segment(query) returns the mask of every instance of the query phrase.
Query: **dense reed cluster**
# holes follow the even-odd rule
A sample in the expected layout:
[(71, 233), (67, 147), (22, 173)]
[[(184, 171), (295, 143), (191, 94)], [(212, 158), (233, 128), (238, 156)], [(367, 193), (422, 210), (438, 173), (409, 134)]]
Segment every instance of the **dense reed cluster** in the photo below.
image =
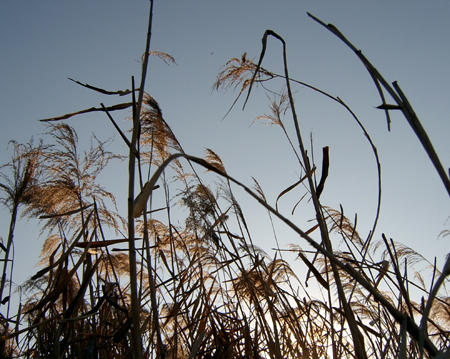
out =
[[(290, 84), (296, 81), (343, 106), (363, 130), (372, 148), (379, 169), (377, 150), (358, 118), (342, 100), (314, 87), (289, 77), (285, 41), (270, 29), (264, 34), (262, 51), (258, 63), (249, 60), (245, 54), (229, 61), (218, 75), (214, 87), (218, 90), (234, 87), (239, 91), (238, 98), (247, 91), (247, 99), (257, 83), (267, 85), (277, 79), (284, 82), (284, 91), (275, 94), (270, 104), (270, 113), (258, 118), (281, 128), (298, 160), (299, 181), (280, 193), (278, 199), (294, 189), (303, 191), (297, 206), (311, 206), (315, 215), (309, 228), (301, 228), (278, 209), (278, 202), (270, 204), (258, 182), (249, 188), (227, 171), (219, 155), (207, 148), (204, 159), (186, 154), (168, 124), (156, 99), (144, 92), (152, 15), (151, 11), (140, 87), (129, 91), (110, 92), (87, 84), (80, 85), (107, 95), (128, 95), (132, 101), (111, 107), (94, 108), (46, 120), (49, 141), (25, 144), (13, 143), (13, 159), (1, 168), (2, 202), (12, 215), (9, 233), (0, 248), (2, 257), (0, 347), (2, 357), (63, 358), (246, 358), (449, 358), (450, 298), (445, 287), (450, 264), (441, 269), (408, 247), (376, 233), (377, 219), (367, 237), (359, 234), (355, 222), (345, 216), (342, 208), (334, 209), (322, 205), (319, 198), (326, 187), (329, 162), (328, 147), (323, 147), (321, 163), (314, 163), (304, 145), (302, 131), (299, 127)], [(70, 116), (102, 110), (119, 132), (129, 149), (128, 214), (118, 214), (114, 196), (99, 183), (98, 176), (109, 163), (125, 157), (106, 151), (106, 144), (94, 137), (88, 150), (80, 150), (76, 131), (70, 124)], [(16, 260), (12, 254), (14, 231), (20, 216), (41, 219), (41, 235), (46, 237), (41, 256), (41, 269), (20, 287), (29, 294), (14, 314), (9, 300), (14, 294), (13, 266)], [(396, 82), (392, 88), (371, 64), (336, 28), (313, 17), (354, 50), (370, 73), (380, 93), (389, 124), (389, 110), (400, 110), (411, 124), (450, 193), (449, 180), (411, 106)], [(277, 218), (303, 241), (267, 254), (253, 237), (241, 205), (242, 201), (253, 201), (268, 211), (267, 222)], [(268, 36), (281, 40), (284, 47), (284, 74), (276, 74), (262, 67)], [(132, 108), (131, 134), (118, 126), (110, 112)], [(417, 264), (428, 264), (430, 277), (426, 279), (413, 270)], [(287, 119), (294, 122), (295, 135), (290, 134), (284, 124)], [(284, 254), (287, 250), (297, 255), (295, 267)], [(247, 197), (237, 197), (236, 188), (244, 188)], [(168, 54), (152, 53), (166, 60), (174, 61)], [(395, 103), (386, 103), (385, 91)]]

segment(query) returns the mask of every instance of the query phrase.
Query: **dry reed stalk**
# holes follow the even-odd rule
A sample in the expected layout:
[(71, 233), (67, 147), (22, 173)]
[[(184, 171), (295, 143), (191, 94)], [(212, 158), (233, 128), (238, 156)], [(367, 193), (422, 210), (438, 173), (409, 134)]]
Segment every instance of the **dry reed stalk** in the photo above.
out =
[[(96, 356), (100, 358), (141, 357), (161, 358), (260, 357), (280, 358), (301, 357), (322, 358), (408, 357), (444, 355), (443, 346), (448, 344), (448, 333), (435, 313), (448, 311), (447, 299), (438, 297), (437, 293), (448, 273), (447, 264), (428, 294), (424, 283), (416, 286), (429, 300), (421, 305), (411, 300), (409, 267), (414, 258), (407, 249), (385, 239), (385, 257), (375, 260), (375, 251), (381, 244), (372, 242), (378, 219), (381, 194), (380, 165), (376, 149), (361, 123), (348, 106), (339, 99), (309, 85), (304, 85), (345, 107), (358, 123), (369, 141), (377, 161), (379, 186), (378, 208), (372, 231), (364, 240), (356, 230), (356, 217), (353, 225), (344, 215), (343, 206), (339, 211), (323, 206), (319, 201), (327, 177), (328, 151), (323, 149), (322, 176), (317, 187), (314, 180), (314, 158), (307, 155), (298, 124), (290, 83), (299, 81), (289, 78), (285, 42), (279, 35), (270, 30), (265, 33), (259, 63), (255, 64), (244, 56), (240, 60), (232, 59), (218, 78), (216, 85), (243, 84), (238, 98), (248, 86), (248, 97), (254, 83), (281, 77), (286, 83), (287, 91), (278, 102), (272, 101), (270, 114), (263, 118), (281, 126), (305, 174), (298, 182), (280, 193), (274, 207), (270, 205), (257, 181), (254, 191), (227, 173), (219, 156), (210, 149), (204, 159), (187, 155), (164, 120), (158, 102), (143, 93), (148, 58), (153, 5), (151, 1), (149, 25), (138, 100), (135, 99), (134, 80), (131, 92), (133, 99), (133, 135), (129, 142), (103, 105), (104, 110), (129, 147), (128, 235), (124, 239), (106, 240), (101, 224), (111, 224), (117, 229), (117, 221), (105, 220), (94, 196), (91, 204), (83, 200), (84, 194), (70, 200), (73, 205), (58, 207), (58, 211), (33, 210), (60, 230), (60, 244), (49, 236), (45, 254), (50, 264), (35, 275), (29, 285), (42, 286), (24, 307), (29, 328), (2, 335), (3, 341), (26, 334), (21, 350), (24, 355), (64, 357)], [(325, 292), (322, 300), (312, 299), (306, 288), (303, 300), (295, 286), (301, 282), (281, 254), (272, 217), (278, 218), (313, 247), (315, 251), (306, 251), (297, 246), (293, 248), (307, 269)], [(245, 216), (233, 193), (232, 184), (241, 187), (268, 212), (277, 245), (274, 259), (255, 245)], [(317, 219), (305, 232), (278, 211), (279, 199), (306, 181)], [(274, 36), (283, 43), (284, 76), (274, 74), (261, 67), (268, 36)], [(291, 107), (300, 155), (298, 155), (281, 120), (281, 114)], [(216, 194), (196, 173), (194, 166), (198, 165), (222, 178)], [(165, 218), (152, 209), (152, 198), (158, 182), (163, 183)], [(186, 213), (184, 227), (178, 223), (173, 202), (176, 197)], [(390, 108), (385, 102), (377, 74), (370, 72), (384, 101), (382, 107), (388, 116)], [(169, 187), (173, 182), (169, 175), (172, 168), (178, 193), (171, 198)], [(109, 251), (110, 245), (129, 242), (128, 249)], [(178, 159), (187, 159), (193, 173), (186, 173)], [(141, 193), (136, 197), (134, 190), (137, 166)], [(83, 84), (84, 87), (107, 94), (122, 94)], [(342, 245), (332, 248), (331, 234), (340, 237)], [(149, 180), (143, 185), (143, 164), (148, 165)], [(423, 315), (420, 328), (413, 320), (418, 313)], [(136, 248), (137, 232), (143, 240), (142, 248)], [(72, 130), (66, 126), (59, 139), (76, 137), (63, 137)], [(312, 238), (320, 228), (320, 243)], [(153, 164), (159, 165), (150, 178)], [(249, 72), (253, 75), (250, 80), (243, 77)], [(85, 215), (93, 203), (94, 209)], [(68, 239), (69, 230), (75, 233)]]
[[(325, 245), (326, 249), (331, 253), (332, 247), (327, 228), (322, 211), (315, 185), (313, 180), (310, 162), (304, 146), (299, 126), (290, 84), (287, 61), (286, 46), (284, 39), (280, 36), (271, 30), (266, 30), (262, 40), (263, 46), (257, 66), (252, 79), (244, 106), (250, 95), (253, 82), (260, 67), (266, 50), (267, 42), (267, 37), (270, 35), (281, 41), (283, 45), (283, 59), (286, 83), (292, 115), (298, 143), (300, 150), (302, 160), (304, 165), (316, 214), (316, 218), (319, 225), (322, 241)], [(361, 343), (362, 336), (357, 327), (353, 313), (349, 306), (343, 290), (338, 270), (335, 264), (331, 261), (332, 270), (337, 286), (339, 299), (344, 309), (352, 334), (357, 356), (360, 359), (366, 358), (363, 342)]]
[[(255, 194), (249, 189), (228, 175), (221, 172), (206, 162), (204, 160), (181, 154), (177, 154), (168, 158), (149, 181), (150, 185), (155, 185), (157, 178), (168, 164), (175, 158), (180, 157), (185, 157), (191, 161), (200, 164), (209, 170), (213, 171), (227, 178), (231, 181), (241, 186), (256, 199), (273, 213), (275, 214), (293, 228), (306, 239), (322, 253), (326, 255), (333, 262), (355, 279), (375, 296), (389, 311), (393, 316), (399, 320), (404, 320), (405, 316), (395, 309), (379, 294), (377, 290), (370, 285), (367, 281), (351, 268), (337, 260), (332, 254), (328, 252), (317, 244), (288, 220), (283, 218), (278, 212), (273, 209), (266, 203), (261, 200), (260, 197)], [(414, 323), (408, 320), (408, 327), (410, 327), (410, 333), (417, 339), (417, 331), (414, 330)], [(433, 346), (428, 341), (426, 345), (428, 350), (432, 350)]]
[(128, 242), (129, 250), (128, 250), (130, 270), (131, 307), (132, 328), (133, 348), (134, 357), (137, 359), (141, 359), (143, 357), (142, 348), (142, 340), (140, 330), (140, 300), (138, 295), (137, 282), (137, 269), (135, 243), (135, 228), (134, 219), (132, 215), (134, 194), (135, 178), (135, 153), (137, 153), (137, 147), (139, 122), (134, 95), (134, 77), (132, 81), (133, 97), (133, 131), (129, 155), (129, 170), (128, 205)]
[(152, 21), (153, 13), (153, 1), (150, 0), (150, 6), (148, 28), (145, 51), (142, 64), (141, 83), (140, 83), (138, 99), (136, 103), (134, 97), (134, 79), (132, 84), (133, 104), (133, 118), (132, 137), (129, 158), (129, 179), (128, 202), (128, 234), (130, 273), (131, 305), (132, 329), (134, 359), (140, 359), (143, 357), (142, 346), (142, 339), (140, 329), (140, 310), (141, 306), (137, 288), (136, 253), (134, 242), (135, 233), (134, 222), (133, 209), (135, 178), (135, 153), (137, 153), (139, 128), (140, 124), (139, 117), (141, 111), (147, 70), (150, 47)]

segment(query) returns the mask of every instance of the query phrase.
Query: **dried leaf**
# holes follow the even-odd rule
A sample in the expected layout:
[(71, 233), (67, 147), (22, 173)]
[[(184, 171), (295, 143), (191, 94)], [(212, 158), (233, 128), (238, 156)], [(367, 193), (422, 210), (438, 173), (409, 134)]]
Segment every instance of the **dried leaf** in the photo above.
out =
[(46, 219), (63, 216), (68, 215), (76, 214), (77, 213), (87, 209), (93, 205), (94, 204), (90, 204), (88, 205), (83, 207), (77, 208), (79, 209), (74, 210), (59, 214), (55, 214), (45, 215), (40, 216), (39, 219)]
[[(132, 91), (128, 89), (127, 89), (123, 91), (120, 90), (116, 91), (109, 91), (96, 87), (90, 85), (86, 83), (84, 83), (84, 84), (78, 81), (71, 78), (67, 78), (70, 80), (82, 86), (95, 91), (99, 92), (103, 94), (110, 95), (117, 95), (122, 96), (130, 94)], [(139, 89), (135, 89), (135, 91), (139, 91)]]
[(400, 110), (404, 108), (401, 106), (389, 104), (382, 104), (376, 107), (377, 109), (388, 110)]
[[(276, 200), (276, 209), (278, 212), (278, 202), (281, 197), (293, 189), (300, 184), (306, 179), (307, 179), (307, 175), (305, 175), (298, 181), (284, 190), (280, 193)], [(311, 175), (314, 174), (316, 168), (314, 166), (311, 170)]]
[(303, 261), (314, 275), (320, 284), (327, 290), (329, 290), (329, 285), (327, 281), (321, 276), (319, 272), (314, 266), (301, 251), (300, 253), (299, 251), (298, 255)]
[[(120, 239), (107, 240), (88, 242), (80, 242), (75, 245), (75, 247), (81, 248), (85, 248), (89, 245), (91, 249), (95, 248), (106, 247), (110, 245), (121, 243), (125, 243), (128, 242), (128, 241), (128, 238)], [(141, 238), (133, 238), (136, 240), (143, 239)]]
[[(57, 121), (67, 119), (76, 115), (81, 114), (92, 112), (100, 111), (104, 111), (104, 108), (100, 108), (92, 107), (91, 108), (83, 110), (57, 117), (38, 120), (42, 122), (46, 122)], [(106, 108), (106, 110), (111, 111), (120, 110), (128, 108), (132, 106), (132, 105), (131, 101), (130, 103), (122, 103), (117, 105), (111, 106)]]

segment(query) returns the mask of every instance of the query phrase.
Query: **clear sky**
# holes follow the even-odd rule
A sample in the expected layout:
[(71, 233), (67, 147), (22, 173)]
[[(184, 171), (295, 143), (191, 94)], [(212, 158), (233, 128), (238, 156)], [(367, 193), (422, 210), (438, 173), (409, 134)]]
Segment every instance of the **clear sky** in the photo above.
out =
[[(388, 132), (383, 111), (373, 108), (381, 103), (369, 75), (357, 58), (340, 40), (306, 16), (308, 12), (338, 27), (371, 61), (390, 83), (397, 80), (412, 104), (434, 144), (445, 168), (450, 166), (449, 136), (450, 132), (450, 45), (450, 1), (242, 1), (156, 0), (155, 4), (151, 48), (172, 55), (178, 64), (168, 66), (155, 57), (151, 59), (146, 89), (159, 102), (165, 117), (188, 154), (203, 156), (205, 148), (211, 148), (221, 157), (229, 173), (248, 185), (252, 185), (251, 175), (258, 179), (272, 205), (279, 193), (298, 179), (300, 171), (280, 129), (256, 123), (250, 126), (256, 116), (269, 112), (267, 99), (262, 88), (254, 89), (246, 110), (242, 111), (242, 101), (222, 120), (237, 94), (229, 90), (225, 94), (211, 91), (216, 75), (230, 58), (239, 57), (245, 52), (257, 61), (261, 48), (261, 39), (266, 29), (272, 29), (286, 39), (290, 75), (341, 98), (352, 108), (366, 127), (378, 149), (382, 165), (383, 193), (381, 218), (375, 238), (379, 239), (382, 233), (419, 251), (432, 261), (435, 255), (442, 266), (444, 256), (449, 252), (448, 237), (438, 239), (439, 233), (450, 226), (445, 223), (450, 214), (449, 198), (437, 175), (405, 119), (398, 114), (392, 113), (392, 130)], [(46, 129), (38, 120), (96, 106), (101, 102), (111, 106), (124, 98), (103, 96), (73, 83), (67, 77), (112, 91), (130, 88), (131, 76), (140, 77), (139, 59), (144, 50), (149, 3), (143, 0), (123, 1), (19, 1), (1, 0), (0, 5), (0, 121), (0, 163), (6, 163), (12, 155), (6, 144), (12, 139), (26, 143), (31, 136), (37, 137)], [(356, 123), (343, 108), (299, 85), (294, 88), (300, 124), (306, 140), (313, 134), (316, 161), (320, 168), (321, 147), (330, 145), (330, 174), (321, 200), (323, 204), (338, 209), (341, 203), (350, 220), (358, 212), (358, 229), (365, 238), (375, 215), (377, 189), (375, 161), (370, 147)], [(38, 238), (34, 222), (21, 223), (15, 237), (17, 261), (15, 278), (18, 285), (36, 271), (33, 267), (44, 238)], [(108, 149), (126, 154), (124, 146), (104, 114), (88, 114), (67, 120), (78, 132), (80, 138), (88, 138), (93, 131), (102, 140), (115, 136), (115, 143)], [(256, 231), (255, 243), (268, 250), (274, 246), (272, 235), (266, 237), (266, 223), (261, 223), (261, 211), (252, 199), (241, 193), (239, 198)], [(126, 164), (109, 169), (104, 177), (106, 187), (118, 196), (121, 213), (126, 216)], [(270, 38), (264, 67), (278, 73), (282, 72), (281, 45)], [(280, 230), (280, 244), (297, 243), (306, 249), (307, 245), (291, 233)], [(281, 202), (281, 211), (288, 215), (301, 192), (293, 193)], [(0, 223), (0, 236), (7, 240), (9, 214), (4, 209)], [(312, 217), (299, 211), (291, 218), (302, 223)], [(130, 114), (114, 112), (114, 118), (126, 127), (121, 120)], [(285, 117), (288, 129), (293, 132), (290, 116)]]

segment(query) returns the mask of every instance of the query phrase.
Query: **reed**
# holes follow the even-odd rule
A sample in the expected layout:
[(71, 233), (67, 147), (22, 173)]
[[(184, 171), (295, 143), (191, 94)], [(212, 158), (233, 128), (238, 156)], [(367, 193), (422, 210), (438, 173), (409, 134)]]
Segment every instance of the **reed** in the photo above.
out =
[[(381, 198), (381, 166), (376, 147), (360, 120), (341, 99), (290, 77), (287, 60), (287, 45), (281, 36), (269, 29), (263, 36), (263, 47), (257, 64), (245, 55), (230, 60), (219, 74), (214, 85), (217, 90), (238, 89), (237, 101), (247, 91), (246, 101), (259, 83), (266, 88), (278, 79), (284, 81), (284, 90), (271, 90), (270, 113), (256, 118), (281, 128), (296, 158), (300, 179), (280, 193), (275, 203), (270, 204), (256, 178), (251, 188), (229, 172), (218, 154), (209, 148), (203, 159), (187, 154), (166, 121), (158, 102), (144, 91), (149, 54), (174, 62), (170, 55), (150, 51), (152, 5), (139, 89), (135, 88), (133, 78), (131, 90), (111, 91), (73, 80), (80, 85), (108, 96), (132, 96), (131, 101), (110, 107), (101, 106), (45, 120), (49, 125), (47, 133), (48, 141), (23, 145), (14, 143), (13, 160), (1, 168), (2, 201), (11, 212), (11, 228), (3, 252), (3, 268), (0, 291), (1, 303), (6, 304), (12, 294), (12, 269), (15, 259), (11, 255), (14, 229), (20, 215), (40, 218), (42, 233), (47, 236), (41, 254), (41, 269), (21, 286), (28, 297), (20, 302), (18, 314), (2, 313), (0, 340), (1, 357), (98, 358), (387, 358), (395, 357), (448, 358), (450, 300), (445, 286), (450, 266), (448, 261), (442, 270), (409, 247), (376, 232)], [(330, 159), (328, 146), (323, 148), (321, 160), (317, 163), (307, 151), (302, 130), (297, 118), (291, 83), (299, 83), (344, 107), (361, 128), (373, 152), (378, 175), (378, 208), (371, 231), (364, 237), (357, 228), (357, 219), (346, 218), (343, 208), (334, 209), (321, 204), (321, 194), (326, 190)], [(98, 180), (101, 170), (122, 156), (106, 151), (106, 143), (94, 138), (90, 150), (80, 151), (76, 130), (66, 122), (74, 115), (103, 110), (128, 147), (128, 208), (126, 220), (118, 213), (114, 194), (102, 187)], [(413, 128), (447, 189), (449, 181), (423, 128), (398, 84), (389, 85), (360, 51), (355, 51), (368, 70), (379, 91), (389, 124), (389, 111), (400, 110)], [(284, 249), (277, 244), (272, 255), (260, 248), (241, 205), (245, 201), (251, 201), (267, 211), (267, 222), (277, 218), (303, 241)], [(305, 229), (279, 210), (280, 199), (295, 190), (303, 192), (294, 208), (311, 206), (314, 213), (313, 223)], [(277, 74), (262, 67), (269, 35), (283, 44), (284, 74)], [(130, 139), (110, 113), (130, 107), (133, 111)], [(335, 27), (309, 15), (355, 50), (354, 46)], [(430, 277), (421, 276), (415, 269), (418, 264), (428, 264)], [(293, 122), (295, 132), (293, 137), (285, 125), (286, 118)], [(395, 105), (387, 104), (383, 90), (395, 100)], [(293, 253), (299, 261), (291, 262), (285, 252)]]

